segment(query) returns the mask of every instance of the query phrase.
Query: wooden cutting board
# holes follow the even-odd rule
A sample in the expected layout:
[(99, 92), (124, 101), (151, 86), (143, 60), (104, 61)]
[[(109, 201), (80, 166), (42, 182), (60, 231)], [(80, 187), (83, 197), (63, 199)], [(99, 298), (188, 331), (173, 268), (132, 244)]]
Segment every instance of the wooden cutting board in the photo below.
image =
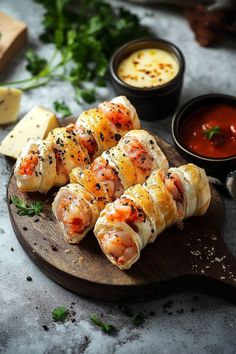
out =
[[(92, 232), (78, 245), (72, 245), (65, 243), (62, 233), (51, 210), (51, 206), (56, 190), (52, 190), (47, 196), (43, 196), (38, 193), (32, 193), (24, 194), (19, 192), (16, 186), (16, 180), (13, 173), (10, 178), (7, 192), (8, 196), (17, 195), (29, 202), (36, 200), (41, 200), (46, 204), (42, 215), (38, 217), (18, 216), (14, 204), (8, 204), (10, 217), (17, 239), (30, 258), (35, 262), (42, 271), (55, 281), (78, 294), (98, 299), (113, 301), (132, 301), (149, 299), (175, 292), (189, 290), (205, 291), (224, 296), (236, 300), (236, 260), (226, 247), (222, 237), (222, 229), (224, 218), (224, 208), (222, 200), (217, 191), (212, 186), (212, 199), (210, 207), (206, 215), (202, 217), (191, 218), (185, 221), (184, 229), (180, 231), (176, 226), (172, 227), (159, 236), (153, 244), (149, 245), (142, 251), (140, 260), (128, 271), (122, 271), (111, 264), (103, 254)], [(171, 165), (178, 166), (185, 163), (172, 146), (157, 137), (157, 142), (167, 157)]]

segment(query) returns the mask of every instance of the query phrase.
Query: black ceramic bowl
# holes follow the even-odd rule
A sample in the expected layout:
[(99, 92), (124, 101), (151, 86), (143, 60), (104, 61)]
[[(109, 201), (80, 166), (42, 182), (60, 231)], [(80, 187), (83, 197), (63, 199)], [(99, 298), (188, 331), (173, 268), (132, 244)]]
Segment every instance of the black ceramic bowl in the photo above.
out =
[(204, 157), (197, 154), (187, 149), (183, 144), (180, 133), (182, 126), (187, 118), (195, 111), (201, 107), (204, 107), (204, 105), (219, 104), (228, 104), (232, 105), (236, 107), (236, 97), (222, 94), (209, 94), (205, 95), (199, 96), (189, 101), (182, 106), (175, 114), (172, 121), (172, 136), (176, 147), (180, 154), (190, 162), (196, 163), (198, 165), (206, 169), (208, 173), (210, 173), (219, 177), (225, 177), (228, 173), (236, 168), (236, 155), (230, 157), (224, 158), (216, 158)]
[[(139, 39), (127, 43), (118, 49), (113, 55), (110, 62), (110, 71), (112, 83), (116, 94), (120, 95), (124, 95), (130, 100), (137, 110), (140, 119), (147, 120), (156, 120), (164, 118), (174, 112), (177, 106), (181, 92), (183, 81), (185, 66), (185, 61), (182, 53), (174, 44), (158, 38), (148, 38), (144, 39)], [(130, 85), (121, 80), (116, 73), (121, 62), (132, 53), (145, 48), (155, 48), (164, 50), (171, 54), (177, 61), (179, 65), (179, 70), (176, 76), (170, 81), (162, 85), (150, 88), (138, 88)]]

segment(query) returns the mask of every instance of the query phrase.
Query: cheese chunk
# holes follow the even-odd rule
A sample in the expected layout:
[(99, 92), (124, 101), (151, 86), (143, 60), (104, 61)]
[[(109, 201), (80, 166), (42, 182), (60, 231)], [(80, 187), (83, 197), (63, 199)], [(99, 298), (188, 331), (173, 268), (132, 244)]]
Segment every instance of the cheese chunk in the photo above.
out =
[(3, 124), (8, 124), (13, 122), (16, 121), (18, 114), (19, 114), (22, 91), (14, 88), (6, 88), (0, 87), (0, 125)]
[(5, 138), (0, 145), (0, 153), (12, 157), (16, 159), (18, 158), (22, 150), (29, 138), (37, 138), (44, 139), (53, 128), (59, 127), (59, 124), (54, 113), (47, 109), (39, 106), (35, 106), (25, 117), (24, 116), (14, 128)]
[(14, 18), (4, 13), (0, 12), (0, 31), (1, 35), (0, 48), (0, 72), (2, 72), (5, 66), (9, 65), (9, 62), (18, 54), (20, 49), (25, 45), (27, 38), (27, 27), (25, 23)]

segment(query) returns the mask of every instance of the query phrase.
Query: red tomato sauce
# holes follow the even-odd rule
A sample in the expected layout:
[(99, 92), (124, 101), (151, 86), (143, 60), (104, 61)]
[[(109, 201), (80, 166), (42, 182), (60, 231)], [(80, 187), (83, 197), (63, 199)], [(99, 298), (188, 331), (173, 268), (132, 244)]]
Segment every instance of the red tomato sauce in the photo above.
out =
[[(185, 148), (186, 148), (192, 152), (205, 157), (216, 158), (222, 158), (236, 155), (236, 105), (224, 104), (213, 104), (211, 105), (206, 105), (198, 109), (189, 116), (184, 122), (184, 123), (180, 129), (180, 138)], [(206, 135), (210, 130), (215, 129), (220, 133), (215, 134), (210, 138)]]

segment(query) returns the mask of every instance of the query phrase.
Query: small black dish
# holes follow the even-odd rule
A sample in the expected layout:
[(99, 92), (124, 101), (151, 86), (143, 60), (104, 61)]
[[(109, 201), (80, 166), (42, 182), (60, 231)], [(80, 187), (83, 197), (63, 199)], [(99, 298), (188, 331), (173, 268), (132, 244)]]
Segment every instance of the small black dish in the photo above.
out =
[[(142, 39), (138, 39), (127, 43), (118, 49), (113, 55), (110, 62), (110, 72), (113, 86), (117, 95), (124, 95), (130, 100), (137, 110), (140, 119), (152, 121), (164, 118), (174, 112), (177, 106), (181, 92), (183, 81), (185, 66), (185, 61), (182, 53), (175, 45), (167, 41), (157, 38), (146, 38)], [(155, 48), (164, 50), (171, 54), (177, 61), (179, 66), (179, 70), (176, 76), (170, 81), (164, 84), (155, 87), (147, 88), (142, 88), (131, 86), (120, 79), (117, 74), (117, 71), (121, 61), (134, 52), (145, 48)]]
[(232, 105), (236, 107), (236, 97), (228, 95), (222, 94), (208, 94), (206, 95), (202, 95), (190, 100), (183, 105), (175, 114), (172, 120), (172, 137), (176, 147), (179, 153), (186, 159), (190, 162), (196, 163), (198, 165), (206, 169), (208, 173), (219, 178), (225, 178), (229, 172), (234, 170), (236, 167), (236, 155), (230, 156), (232, 157), (218, 158), (204, 157), (197, 154), (189, 150), (184, 146), (181, 140), (180, 132), (182, 125), (187, 118), (195, 111), (201, 107), (213, 104), (227, 104)]

